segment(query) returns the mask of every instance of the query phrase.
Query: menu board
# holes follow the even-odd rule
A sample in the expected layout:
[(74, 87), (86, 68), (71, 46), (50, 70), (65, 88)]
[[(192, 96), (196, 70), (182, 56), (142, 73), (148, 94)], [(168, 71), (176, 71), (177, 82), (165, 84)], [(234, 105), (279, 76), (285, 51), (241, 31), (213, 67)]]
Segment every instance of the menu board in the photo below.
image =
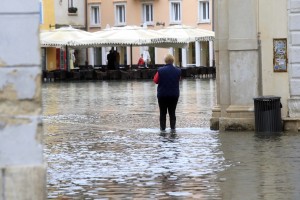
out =
[(286, 72), (287, 70), (287, 40), (286, 38), (283, 38), (279, 39), (273, 39), (273, 66), (274, 72)]

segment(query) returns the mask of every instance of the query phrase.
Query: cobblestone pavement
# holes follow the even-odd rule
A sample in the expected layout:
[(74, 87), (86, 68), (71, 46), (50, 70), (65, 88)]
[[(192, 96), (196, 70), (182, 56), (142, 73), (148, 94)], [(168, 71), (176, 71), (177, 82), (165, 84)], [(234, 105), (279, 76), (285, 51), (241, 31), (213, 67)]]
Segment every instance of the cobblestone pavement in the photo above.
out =
[(177, 111), (177, 131), (175, 135), (170, 134), (169, 129), (165, 135), (160, 134), (158, 127), (158, 107), (156, 97), (156, 86), (150, 80), (136, 81), (113, 81), (58, 83), (44, 83), (42, 88), (43, 100), (43, 118), (45, 137), (45, 158), (48, 164), (48, 199), (205, 199), (209, 200), (214, 199), (236, 200), (245, 199), (300, 199), (299, 188), (299, 166), (300, 137), (296, 135), (257, 135), (247, 132), (231, 132), (221, 133), (209, 130), (209, 121), (211, 114), (211, 108), (216, 104), (215, 87), (215, 80), (186, 79), (181, 82), (181, 96), (179, 100)]

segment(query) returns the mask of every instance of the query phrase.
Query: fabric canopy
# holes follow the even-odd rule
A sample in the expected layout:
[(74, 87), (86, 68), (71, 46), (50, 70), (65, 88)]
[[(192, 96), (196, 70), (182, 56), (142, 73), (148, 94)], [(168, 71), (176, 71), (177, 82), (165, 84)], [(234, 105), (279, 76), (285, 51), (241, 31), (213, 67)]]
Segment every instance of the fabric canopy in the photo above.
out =
[(176, 38), (157, 31), (137, 26), (126, 26), (124, 27), (114, 27), (105, 29), (101, 31), (94, 32), (92, 37), (85, 38), (79, 41), (77, 41), (83, 45), (88, 44), (91, 46), (154, 46), (157, 44), (161, 44), (174, 43), (178, 43)]
[(214, 39), (215, 32), (194, 27), (182, 25), (174, 25), (158, 30), (147, 29), (143, 27), (135, 26), (116, 27), (108, 28), (93, 33), (70, 27), (64, 27), (57, 29), (40, 33), (40, 42), (42, 47), (53, 47), (66, 46), (74, 48), (82, 48), (106, 46), (147, 46), (167, 48), (172, 47), (176, 47), (181, 48), (186, 47), (188, 43), (198, 41), (209, 41)]
[(88, 38), (93, 36), (93, 34), (89, 32), (78, 29), (72, 28), (71, 26), (69, 27), (63, 27), (58, 29), (47, 31), (41, 32), (40, 35), (40, 42), (42, 47), (58, 47), (62, 46), (77, 47), (75, 46), (84, 45), (79, 41), (84, 38)]
[(213, 31), (206, 30), (195, 27), (183, 25), (174, 25), (172, 26), (171, 26), (158, 30), (158, 32), (166, 35), (174, 37), (177, 39), (177, 43), (188, 43), (198, 41), (209, 41), (214, 40), (215, 34)]

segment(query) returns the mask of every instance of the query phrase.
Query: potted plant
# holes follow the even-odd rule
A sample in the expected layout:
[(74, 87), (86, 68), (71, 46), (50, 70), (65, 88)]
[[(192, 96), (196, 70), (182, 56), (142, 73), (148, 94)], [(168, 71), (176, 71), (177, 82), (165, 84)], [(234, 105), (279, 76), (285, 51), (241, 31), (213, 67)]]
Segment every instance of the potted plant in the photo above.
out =
[(68, 10), (69, 13), (76, 13), (77, 12), (77, 8), (75, 7), (69, 7)]

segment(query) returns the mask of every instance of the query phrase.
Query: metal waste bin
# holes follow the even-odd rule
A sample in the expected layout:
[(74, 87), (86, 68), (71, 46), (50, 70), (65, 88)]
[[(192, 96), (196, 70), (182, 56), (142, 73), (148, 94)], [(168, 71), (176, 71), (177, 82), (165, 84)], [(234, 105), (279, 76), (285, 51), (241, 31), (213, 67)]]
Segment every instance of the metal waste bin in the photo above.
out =
[(255, 122), (255, 131), (258, 133), (264, 132), (264, 133), (268, 132), (269, 133), (275, 133), (282, 132), (281, 106), (282, 108), (282, 106), (280, 102), (280, 97), (272, 96), (263, 96), (255, 98), (254, 97), (254, 102)]

